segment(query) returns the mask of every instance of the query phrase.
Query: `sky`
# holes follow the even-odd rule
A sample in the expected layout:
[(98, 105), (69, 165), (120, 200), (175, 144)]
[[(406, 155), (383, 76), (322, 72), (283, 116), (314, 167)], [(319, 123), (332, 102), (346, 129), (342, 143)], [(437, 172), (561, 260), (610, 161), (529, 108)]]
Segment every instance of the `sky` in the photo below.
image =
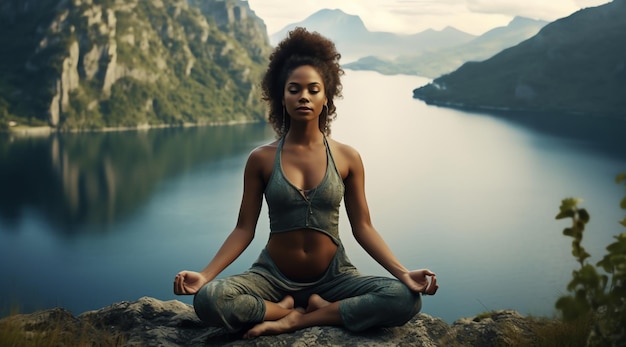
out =
[(474, 35), (479, 35), (493, 28), (506, 25), (516, 16), (551, 21), (565, 17), (583, 8), (596, 6), (611, 2), (607, 0), (298, 0), (248, 0), (251, 9), (264, 20), (270, 35), (293, 23), (299, 22), (321, 9), (340, 9), (346, 13), (359, 16), (370, 31), (381, 31), (405, 34), (413, 34), (428, 29), (441, 30), (447, 26), (451, 26)]

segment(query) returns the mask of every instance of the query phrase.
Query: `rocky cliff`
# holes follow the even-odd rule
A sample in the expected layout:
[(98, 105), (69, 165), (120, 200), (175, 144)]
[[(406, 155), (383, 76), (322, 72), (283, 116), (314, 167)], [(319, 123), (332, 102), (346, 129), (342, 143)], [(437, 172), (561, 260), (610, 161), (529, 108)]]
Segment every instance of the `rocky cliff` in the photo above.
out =
[(197, 1), (175, 0), (7, 0), (0, 5), (0, 123), (48, 124), (61, 129), (138, 126), (248, 121), (263, 119), (263, 107), (257, 85), (269, 54), (270, 48), (264, 24), (249, 7), (246, 0), (211, 0)]
[[(93, 341), (105, 346), (106, 337), (114, 337), (112, 345), (137, 346), (341, 346), (438, 346), (444, 345), (461, 346), (505, 346), (513, 344), (511, 338), (532, 344), (534, 334), (529, 319), (514, 311), (496, 311), (482, 317), (461, 319), (450, 325), (439, 319), (420, 313), (403, 327), (376, 329), (357, 334), (338, 327), (314, 327), (276, 336), (264, 336), (251, 340), (242, 340), (240, 335), (227, 334), (224, 330), (207, 327), (197, 318), (191, 306), (178, 301), (162, 301), (152, 298), (145, 297), (133, 302), (122, 302), (94, 311), (84, 313), (76, 317), (64, 309), (53, 309), (26, 315), (16, 315), (0, 320), (0, 328), (10, 327), (23, 333), (24, 339), (49, 338), (67, 335), (81, 340), (84, 345), (90, 345)], [(97, 331), (88, 329), (95, 326)], [(66, 327), (59, 331), (58, 326)]]

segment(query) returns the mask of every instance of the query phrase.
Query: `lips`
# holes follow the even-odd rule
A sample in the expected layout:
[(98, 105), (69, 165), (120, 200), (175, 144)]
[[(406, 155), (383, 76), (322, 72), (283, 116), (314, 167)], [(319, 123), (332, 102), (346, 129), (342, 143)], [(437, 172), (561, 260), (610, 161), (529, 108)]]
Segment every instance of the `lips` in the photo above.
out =
[(313, 109), (308, 107), (303, 106), (296, 108), (297, 111), (301, 111), (304, 112), (309, 111), (313, 111)]

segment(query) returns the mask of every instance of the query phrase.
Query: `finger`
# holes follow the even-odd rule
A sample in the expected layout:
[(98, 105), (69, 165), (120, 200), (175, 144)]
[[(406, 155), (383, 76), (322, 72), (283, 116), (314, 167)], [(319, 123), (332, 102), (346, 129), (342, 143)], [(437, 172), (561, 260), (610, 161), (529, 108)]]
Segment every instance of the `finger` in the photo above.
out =
[(185, 294), (185, 290), (184, 286), (185, 278), (184, 274), (180, 273), (182, 274), (177, 275), (177, 276), (175, 280), (176, 290), (175, 292), (180, 295), (181, 295)]
[(436, 274), (428, 269), (425, 269), (424, 272), (426, 275), (431, 276), (436, 276)]
[(182, 275), (179, 279), (179, 287), (180, 293), (184, 295), (188, 294), (188, 291), (186, 285), (186, 276)]
[(420, 292), (424, 295), (431, 295), (433, 289), (432, 288), (432, 283), (431, 281), (427, 281), (427, 283), (425, 284)]
[(434, 275), (430, 283), (428, 289), (430, 295), (434, 295), (438, 289), (437, 279)]
[(180, 275), (176, 275), (176, 276), (173, 283), (173, 290), (176, 295), (181, 294), (180, 292), (179, 285), (180, 279)]

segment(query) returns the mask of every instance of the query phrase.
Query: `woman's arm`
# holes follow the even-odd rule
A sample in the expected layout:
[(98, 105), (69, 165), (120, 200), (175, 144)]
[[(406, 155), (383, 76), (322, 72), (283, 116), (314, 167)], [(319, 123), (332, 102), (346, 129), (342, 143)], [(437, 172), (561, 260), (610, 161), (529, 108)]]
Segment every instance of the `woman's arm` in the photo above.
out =
[(371, 220), (365, 194), (365, 178), (364, 169), (361, 157), (356, 150), (350, 148), (345, 151), (349, 167), (348, 176), (344, 179), (345, 189), (345, 204), (348, 217), (356, 240), (370, 256), (388, 271), (414, 291), (433, 295), (438, 288), (435, 275), (429, 270), (425, 269), (410, 271), (400, 263), (383, 239), (373, 226)]
[(237, 258), (249, 245), (254, 237), (256, 227), (262, 204), (262, 199), (264, 187), (264, 182), (262, 174), (262, 157), (259, 150), (255, 150), (249, 156), (244, 173), (244, 184), (243, 195), (237, 222), (235, 227), (208, 265), (201, 272), (187, 271), (182, 271), (177, 274), (174, 281), (174, 290), (175, 294), (194, 294), (206, 283), (212, 280)]

